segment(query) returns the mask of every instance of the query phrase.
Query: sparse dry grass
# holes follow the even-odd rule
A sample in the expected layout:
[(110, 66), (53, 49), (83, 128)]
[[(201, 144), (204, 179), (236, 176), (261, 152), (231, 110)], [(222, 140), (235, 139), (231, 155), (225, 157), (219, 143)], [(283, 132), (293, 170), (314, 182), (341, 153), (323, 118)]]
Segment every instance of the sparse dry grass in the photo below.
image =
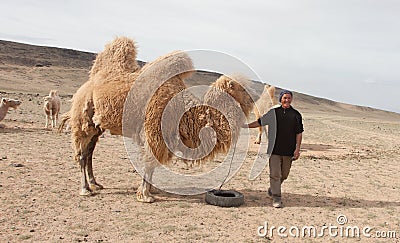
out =
[[(94, 155), (94, 170), (98, 180), (106, 188), (92, 197), (79, 197), (80, 174), (78, 166), (73, 160), (69, 134), (58, 134), (54, 131), (43, 130), (44, 120), (41, 95), (46, 95), (50, 89), (58, 88), (62, 96), (62, 112), (68, 111), (70, 96), (83, 80), (87, 70), (66, 70), (54, 67), (43, 69), (9, 67), (0, 69), (0, 89), (8, 92), (0, 94), (23, 100), (19, 110), (10, 112), (2, 123), (7, 127), (0, 130), (0, 202), (1, 206), (0, 223), (0, 242), (31, 241), (67, 241), (111, 242), (128, 241), (151, 242), (156, 241), (267, 242), (272, 239), (257, 237), (257, 228), (266, 222), (275, 226), (295, 226), (336, 224), (336, 217), (340, 214), (346, 215), (351, 225), (370, 226), (378, 230), (399, 230), (400, 194), (399, 170), (400, 128), (399, 115), (363, 112), (342, 114), (319, 111), (315, 105), (300, 110), (303, 114), (305, 127), (302, 156), (299, 160), (294, 162), (289, 179), (283, 184), (283, 200), (285, 207), (279, 210), (273, 209), (266, 193), (268, 186), (268, 168), (254, 182), (247, 179), (258, 146), (253, 144), (248, 154), (250, 158), (232, 180), (224, 185), (222, 189), (233, 189), (242, 192), (245, 197), (245, 204), (238, 208), (220, 208), (205, 204), (203, 196), (179, 196), (162, 192), (155, 194), (157, 201), (152, 204), (143, 204), (136, 201), (135, 192), (141, 180), (127, 158), (122, 138), (106, 134), (97, 145)], [(196, 174), (218, 166), (219, 161), (214, 161), (201, 168), (186, 169), (182, 164), (173, 165), (173, 170)], [(326, 241), (347, 241), (346, 238), (325, 238), (316, 240)], [(53, 82), (46, 82), (48, 74)], [(375, 240), (362, 238), (362, 242)], [(252, 129), (253, 139), (257, 131)], [(301, 241), (290, 237), (289, 241)], [(300, 239), (312, 242), (316, 239)], [(279, 239), (276, 235), (272, 240)]]

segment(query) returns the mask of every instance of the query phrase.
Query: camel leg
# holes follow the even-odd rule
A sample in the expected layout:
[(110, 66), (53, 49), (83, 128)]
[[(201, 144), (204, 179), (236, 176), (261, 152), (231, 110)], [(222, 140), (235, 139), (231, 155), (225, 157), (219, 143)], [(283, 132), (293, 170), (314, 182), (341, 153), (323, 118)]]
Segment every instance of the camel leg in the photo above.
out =
[[(49, 121), (51, 120), (51, 125), (53, 128), (53, 114), (51, 110), (50, 108)], [(47, 127), (48, 129), (48, 126)]]
[(80, 156), (79, 158), (79, 162), (81, 171), (81, 190), (80, 195), (85, 196), (91, 195), (91, 190), (88, 183), (87, 176), (87, 159), (88, 155), (87, 150), (84, 150)]
[(50, 119), (48, 115), (46, 113), (46, 122), (45, 127), (47, 130), (49, 123), (49, 119)]
[[(143, 178), (142, 182), (137, 191), (137, 200), (140, 202), (151, 203), (155, 201), (154, 197), (150, 194), (151, 184), (147, 181), (151, 181), (148, 178), (152, 176), (153, 171), (148, 174), (146, 172), (145, 177), (146, 178)], [(146, 177), (146, 173), (147, 175)]]
[[(84, 140), (90, 142), (85, 142), (80, 144), (79, 148), (79, 162), (81, 170), (81, 190), (80, 195), (84, 196), (91, 195), (92, 190), (89, 183), (90, 180), (94, 181), (93, 173), (92, 168), (91, 161), (94, 148), (97, 141), (98, 136), (97, 134), (93, 136), (92, 136), (90, 140)], [(89, 162), (90, 160), (90, 164), (89, 166)]]
[(53, 129), (56, 125), (56, 119), (54, 115), (53, 114), (51, 122), (52, 127)]
[(92, 158), (95, 147), (98, 140), (98, 137), (102, 134), (100, 133), (92, 138), (92, 139), (88, 146), (88, 156), (86, 166), (86, 170), (89, 181), (89, 188), (94, 191), (103, 189), (103, 186), (100, 184), (96, 182), (93, 172), (92, 162)]
[(57, 123), (58, 115), (59, 114), (55, 115), (54, 120), (54, 127), (57, 127)]
[[(258, 136), (254, 142), (256, 144), (260, 144), (261, 142), (261, 140), (263, 128), (261, 125), (259, 128), (258, 126), (259, 133), (258, 131)], [(260, 114), (258, 109), (254, 109), (255, 119), (256, 120), (258, 120), (260, 118)]]
[(258, 136), (254, 143), (256, 144), (260, 144), (261, 142), (262, 135), (263, 129), (264, 128), (260, 126), (259, 128), (258, 126), (259, 133), (258, 131)]
[(137, 199), (140, 203), (141, 202), (151, 203), (155, 201), (154, 197), (150, 193), (152, 177), (156, 164), (152, 158), (149, 160), (151, 161), (147, 160), (145, 168), (145, 171), (142, 182), (137, 191)]

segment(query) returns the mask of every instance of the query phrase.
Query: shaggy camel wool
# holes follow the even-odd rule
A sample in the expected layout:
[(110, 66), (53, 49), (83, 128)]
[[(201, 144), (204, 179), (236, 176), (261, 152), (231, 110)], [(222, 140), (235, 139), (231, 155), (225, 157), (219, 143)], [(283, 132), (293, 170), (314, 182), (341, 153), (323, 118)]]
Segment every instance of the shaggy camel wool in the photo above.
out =
[[(90, 73), (89, 80), (80, 87), (72, 99), (72, 107), (63, 117), (62, 124), (70, 120), (72, 142), (75, 153), (75, 160), (80, 163), (82, 180), (81, 195), (88, 195), (92, 191), (103, 187), (95, 181), (92, 169), (92, 155), (99, 136), (107, 129), (113, 134), (130, 137), (140, 145), (144, 145), (144, 154), (142, 158), (146, 168), (143, 181), (137, 192), (138, 201), (151, 202), (155, 200), (149, 195), (149, 184), (156, 160), (162, 164), (168, 163), (177, 151), (185, 149), (185, 159), (194, 162), (202, 162), (212, 158), (219, 153), (226, 153), (232, 145), (238, 139), (240, 128), (253, 107), (254, 101), (245, 88), (249, 82), (245, 77), (238, 75), (227, 76), (223, 75), (212, 84), (201, 101), (188, 91), (183, 80), (193, 74), (193, 66), (191, 58), (185, 53), (180, 51), (172, 52), (149, 63), (140, 69), (136, 59), (136, 47), (134, 41), (122, 36), (105, 46), (105, 50), (98, 54)], [(165, 112), (171, 115), (170, 119), (178, 122), (163, 123), (163, 116)], [(174, 111), (164, 112), (168, 106)]]

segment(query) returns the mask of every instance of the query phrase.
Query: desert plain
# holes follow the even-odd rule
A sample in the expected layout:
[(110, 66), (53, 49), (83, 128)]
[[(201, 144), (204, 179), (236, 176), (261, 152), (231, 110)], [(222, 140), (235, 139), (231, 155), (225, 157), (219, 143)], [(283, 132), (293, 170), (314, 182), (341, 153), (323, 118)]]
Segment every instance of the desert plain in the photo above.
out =
[[(125, 150), (123, 138), (105, 133), (98, 144), (94, 153), (94, 170), (97, 181), (105, 187), (90, 197), (79, 196), (80, 176), (79, 164), (74, 163), (69, 131), (58, 133), (56, 129), (44, 129), (43, 97), (52, 89), (59, 90), (62, 101), (61, 113), (68, 111), (71, 105), (69, 101), (74, 93), (86, 80), (94, 54), (56, 48), (34, 46), (4, 41), (0, 41), (0, 96), (23, 101), (18, 109), (10, 111), (1, 123), (6, 127), (0, 130), (0, 242), (195, 242), (292, 242), (296, 241), (323, 242), (400, 242), (400, 114), (360, 106), (345, 104), (295, 92), (293, 106), (303, 114), (304, 133), (300, 159), (294, 162), (288, 180), (283, 183), (283, 209), (275, 209), (266, 193), (269, 181), (268, 168), (255, 180), (248, 180), (252, 160), (256, 157), (259, 145), (251, 144), (248, 154), (249, 159), (232, 179), (223, 185), (223, 189), (233, 189), (243, 193), (246, 202), (240, 207), (224, 208), (208, 205), (204, 199), (204, 194), (188, 196), (156, 191), (156, 202), (149, 204), (137, 202), (135, 192), (141, 181), (141, 177), (134, 169)], [(215, 159), (201, 167), (188, 168), (179, 162), (170, 165), (184, 173), (203, 172), (215, 167), (221, 162)], [(202, 73), (188, 81), (188, 85), (207, 84), (216, 79), (214, 74)], [(308, 231), (302, 236), (303, 227), (315, 227), (316, 237)], [(359, 235), (354, 235), (350, 227), (360, 229)], [(250, 132), (255, 140), (257, 130), (253, 128)], [(296, 228), (301, 231), (296, 236)]]

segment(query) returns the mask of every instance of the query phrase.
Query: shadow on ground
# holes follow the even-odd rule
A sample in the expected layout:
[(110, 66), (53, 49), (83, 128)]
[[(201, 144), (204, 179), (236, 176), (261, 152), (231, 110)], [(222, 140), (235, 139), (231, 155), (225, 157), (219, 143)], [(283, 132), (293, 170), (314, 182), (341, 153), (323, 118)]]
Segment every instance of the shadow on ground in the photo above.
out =
[[(283, 199), (284, 207), (312, 207), (335, 208), (375, 208), (396, 207), (400, 207), (400, 202), (396, 202), (376, 200), (354, 199), (343, 197), (336, 197), (312, 195), (306, 194), (285, 193), (282, 195)], [(245, 203), (240, 207), (270, 207), (271, 205), (272, 199), (266, 195), (266, 191), (254, 190), (239, 190), (245, 196)], [(173, 194), (161, 191), (156, 191), (152, 194), (155, 196), (157, 203), (177, 201), (181, 202), (186, 201), (192, 203), (202, 203), (206, 204), (205, 199), (205, 194), (190, 196)], [(106, 188), (97, 194), (132, 195), (132, 200), (136, 200), (136, 188)]]

